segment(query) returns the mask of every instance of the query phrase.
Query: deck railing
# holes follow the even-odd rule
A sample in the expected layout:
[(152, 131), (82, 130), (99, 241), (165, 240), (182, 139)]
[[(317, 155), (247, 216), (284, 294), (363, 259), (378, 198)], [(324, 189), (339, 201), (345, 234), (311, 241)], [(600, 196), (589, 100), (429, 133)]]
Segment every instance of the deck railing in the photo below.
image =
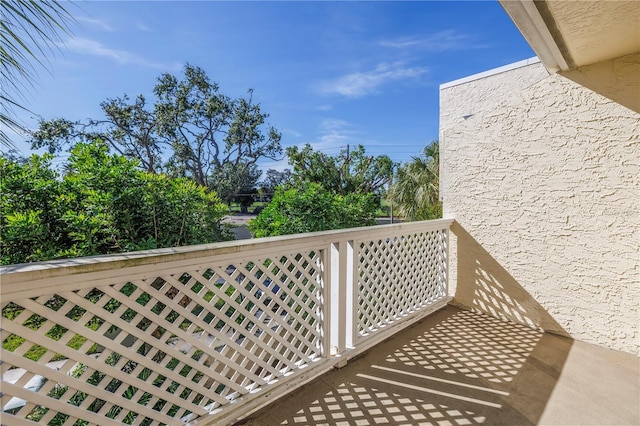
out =
[(446, 303), (448, 232), (451, 220), (429, 221), (140, 252), (2, 267), (0, 297), (2, 309), (1, 414), (2, 424), (95, 425), (229, 424), (385, 339), (402, 327)]

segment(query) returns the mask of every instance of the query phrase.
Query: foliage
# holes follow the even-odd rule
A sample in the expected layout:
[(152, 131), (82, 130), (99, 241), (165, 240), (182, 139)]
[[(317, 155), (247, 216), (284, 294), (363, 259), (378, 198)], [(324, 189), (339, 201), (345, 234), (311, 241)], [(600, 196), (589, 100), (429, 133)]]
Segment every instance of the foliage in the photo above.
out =
[(173, 178), (160, 174), (153, 174), (140, 170), (137, 162), (118, 155), (110, 155), (105, 144), (99, 141), (91, 143), (78, 143), (71, 151), (63, 177), (52, 168), (52, 155), (33, 156), (23, 164), (0, 157), (0, 171), (2, 178), (0, 185), (0, 224), (3, 230), (2, 244), (0, 248), (2, 264), (8, 264), (164, 247), (204, 243), (230, 239), (230, 235), (220, 222), (227, 209), (216, 194), (186, 178)]
[(336, 229), (373, 225), (375, 224), (375, 212), (378, 207), (378, 202), (373, 194), (350, 193), (345, 195), (337, 194), (316, 183), (309, 183), (302, 187), (295, 187), (287, 188), (283, 186), (277, 187), (273, 199), (254, 220), (250, 221), (249, 228), (254, 237), (262, 237)]
[(391, 190), (391, 198), (394, 206), (400, 215), (410, 220), (426, 220), (442, 217), (442, 208), (439, 198), (439, 141), (433, 141), (423, 149), (421, 156), (413, 157), (411, 161), (398, 168), (395, 182)]
[[(49, 51), (60, 42), (60, 33), (66, 33), (72, 20), (71, 16), (62, 4), (56, 0), (40, 1), (18, 0), (1, 0), (0, 5), (0, 32), (1, 36), (0, 51), (0, 73), (3, 89), (0, 93), (0, 102), (3, 106), (0, 110), (0, 145), (14, 147), (4, 129), (8, 129), (14, 132), (21, 133), (26, 131), (22, 125), (15, 119), (15, 108), (27, 111), (18, 98), (33, 82), (35, 78), (35, 64), (46, 67), (46, 63), (40, 57), (46, 57), (45, 52)], [(12, 92), (18, 93), (15, 97)]]
[(289, 162), (293, 167), (293, 180), (295, 186), (306, 183), (318, 183), (328, 190), (341, 195), (353, 193), (365, 194), (378, 192), (391, 180), (394, 164), (388, 156), (382, 155), (377, 157), (366, 155), (364, 147), (359, 144), (354, 150), (344, 149), (336, 156), (331, 156), (315, 150), (308, 144), (300, 150), (296, 146), (287, 148), (287, 154), (289, 158)]
[(248, 226), (254, 237), (261, 237), (374, 225), (376, 213), (380, 204), (380, 189), (392, 178), (393, 162), (386, 156), (375, 157), (366, 155), (364, 147), (359, 146), (354, 150), (345, 149), (337, 157), (314, 151), (308, 143), (301, 151), (296, 147), (287, 148), (290, 163), (293, 167), (293, 173), (270, 171), (267, 175), (267, 185), (275, 190), (272, 200)]
[(0, 173), (3, 177), (0, 181), (0, 226), (2, 230), (2, 264), (16, 263), (51, 258), (55, 256), (55, 248), (60, 242), (62, 225), (61, 214), (56, 205), (57, 198), (62, 195), (57, 173), (51, 169), (52, 156), (46, 155), (42, 157), (32, 156), (24, 165), (0, 157)]
[(37, 130), (32, 133), (30, 140), (33, 149), (45, 147), (52, 153), (59, 151), (65, 146), (83, 141), (100, 138), (115, 152), (132, 159), (136, 159), (145, 170), (151, 173), (164, 172), (173, 177), (187, 177), (193, 179), (196, 183), (213, 189), (227, 199), (240, 192), (245, 185), (244, 180), (229, 179), (244, 174), (254, 179), (256, 161), (262, 158), (278, 159), (282, 152), (280, 144), (281, 135), (276, 129), (265, 124), (268, 114), (262, 112), (260, 104), (253, 102), (253, 90), (248, 90), (248, 96), (232, 99), (220, 93), (218, 84), (210, 81), (205, 71), (196, 66), (185, 64), (183, 79), (167, 73), (160, 75), (153, 90), (154, 98), (150, 105), (144, 96), (138, 95), (133, 102), (126, 96), (107, 100), (100, 104), (106, 118), (100, 120), (92, 119), (86, 122), (73, 122), (63, 118), (41, 121)]
[(258, 183), (263, 191), (268, 194), (273, 194), (278, 186), (283, 185), (290, 184), (292, 181), (292, 174), (291, 169), (284, 169), (283, 171), (279, 171), (274, 169), (269, 169), (266, 173), (265, 178), (262, 182)]
[(262, 173), (256, 164), (243, 164), (235, 165), (227, 163), (214, 172), (213, 179), (215, 183), (216, 191), (224, 202), (229, 203), (234, 201), (244, 205), (250, 205), (253, 200), (251, 194), (257, 194), (256, 186)]

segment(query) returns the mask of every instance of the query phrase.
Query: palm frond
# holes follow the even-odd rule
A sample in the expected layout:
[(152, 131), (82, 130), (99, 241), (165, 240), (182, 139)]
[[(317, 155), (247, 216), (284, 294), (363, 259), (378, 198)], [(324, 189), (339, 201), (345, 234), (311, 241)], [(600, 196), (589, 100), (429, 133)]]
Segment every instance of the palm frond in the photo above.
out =
[(0, 5), (0, 76), (2, 80), (0, 103), (0, 145), (16, 148), (5, 129), (8, 129), (14, 133), (23, 133), (27, 131), (24, 126), (16, 117), (16, 109), (30, 112), (18, 98), (24, 99), (24, 89), (34, 84), (38, 67), (47, 69), (50, 65), (50, 58), (61, 41), (61, 34), (70, 34), (70, 25), (76, 21), (62, 3), (56, 0), (1, 0)]
[(396, 209), (401, 215), (410, 220), (416, 220), (433, 219), (435, 214), (440, 211), (439, 204), (439, 146), (437, 140), (433, 142), (424, 148), (421, 156), (414, 157), (408, 162), (404, 164), (397, 170), (395, 182), (391, 189), (391, 199)]

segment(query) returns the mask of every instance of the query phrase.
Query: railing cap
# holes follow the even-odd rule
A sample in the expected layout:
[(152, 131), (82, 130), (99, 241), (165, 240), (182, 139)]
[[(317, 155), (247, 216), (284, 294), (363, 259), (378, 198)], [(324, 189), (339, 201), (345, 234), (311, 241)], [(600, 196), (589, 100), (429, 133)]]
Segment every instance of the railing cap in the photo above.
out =
[(203, 259), (213, 256), (226, 256), (230, 258), (240, 253), (255, 252), (263, 252), (268, 255), (272, 249), (285, 244), (291, 249), (308, 247), (312, 249), (343, 241), (377, 238), (383, 238), (405, 232), (428, 231), (447, 228), (453, 223), (453, 219), (438, 219), (433, 220), (324, 231), (300, 234), (188, 246), (148, 250), (124, 253), (10, 265), (0, 267), (0, 281), (2, 285), (1, 293), (10, 292), (9, 285), (57, 277), (99, 272), (113, 273), (117, 270), (154, 265), (160, 268), (166, 263), (178, 261), (186, 261), (197, 263), (199, 259)]

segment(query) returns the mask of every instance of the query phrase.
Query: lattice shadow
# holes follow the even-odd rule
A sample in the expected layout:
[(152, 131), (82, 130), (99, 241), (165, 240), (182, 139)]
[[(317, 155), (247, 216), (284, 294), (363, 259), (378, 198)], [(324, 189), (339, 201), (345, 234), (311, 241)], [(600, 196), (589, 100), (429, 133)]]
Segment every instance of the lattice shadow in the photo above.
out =
[(461, 307), (487, 313), (496, 317), (542, 329), (559, 335), (568, 336), (566, 332), (553, 318), (490, 254), (458, 223), (454, 222), (450, 230), (455, 237), (457, 245), (457, 283), (454, 304)]
[(277, 402), (248, 420), (247, 425), (368, 425), (379, 424), (402, 425), (453, 425), (486, 424), (532, 425), (536, 424), (553, 389), (571, 345), (570, 340), (544, 334), (521, 325), (506, 322), (488, 316), (448, 307), (386, 341), (364, 356), (350, 363), (344, 368), (326, 375), (304, 387), (294, 395)]
[(462, 374), (468, 378), (481, 379), (496, 383), (505, 383), (512, 382), (543, 334), (521, 325), (498, 320), (486, 315), (478, 315), (468, 311), (460, 311), (434, 327), (427, 333), (418, 336), (408, 344), (397, 350), (386, 360), (393, 363), (397, 362), (409, 366), (415, 366), (428, 370), (437, 370), (450, 374)]
[(299, 410), (290, 417), (282, 421), (280, 425), (297, 425), (302, 424), (325, 425), (359, 425), (382, 424), (407, 425), (434, 424), (479, 424), (484, 422), (485, 417), (468, 410), (460, 410), (451, 406), (429, 402), (427, 398), (407, 397), (401, 393), (384, 390), (379, 387), (373, 387), (350, 382), (340, 384), (337, 389), (332, 389), (306, 407)]

